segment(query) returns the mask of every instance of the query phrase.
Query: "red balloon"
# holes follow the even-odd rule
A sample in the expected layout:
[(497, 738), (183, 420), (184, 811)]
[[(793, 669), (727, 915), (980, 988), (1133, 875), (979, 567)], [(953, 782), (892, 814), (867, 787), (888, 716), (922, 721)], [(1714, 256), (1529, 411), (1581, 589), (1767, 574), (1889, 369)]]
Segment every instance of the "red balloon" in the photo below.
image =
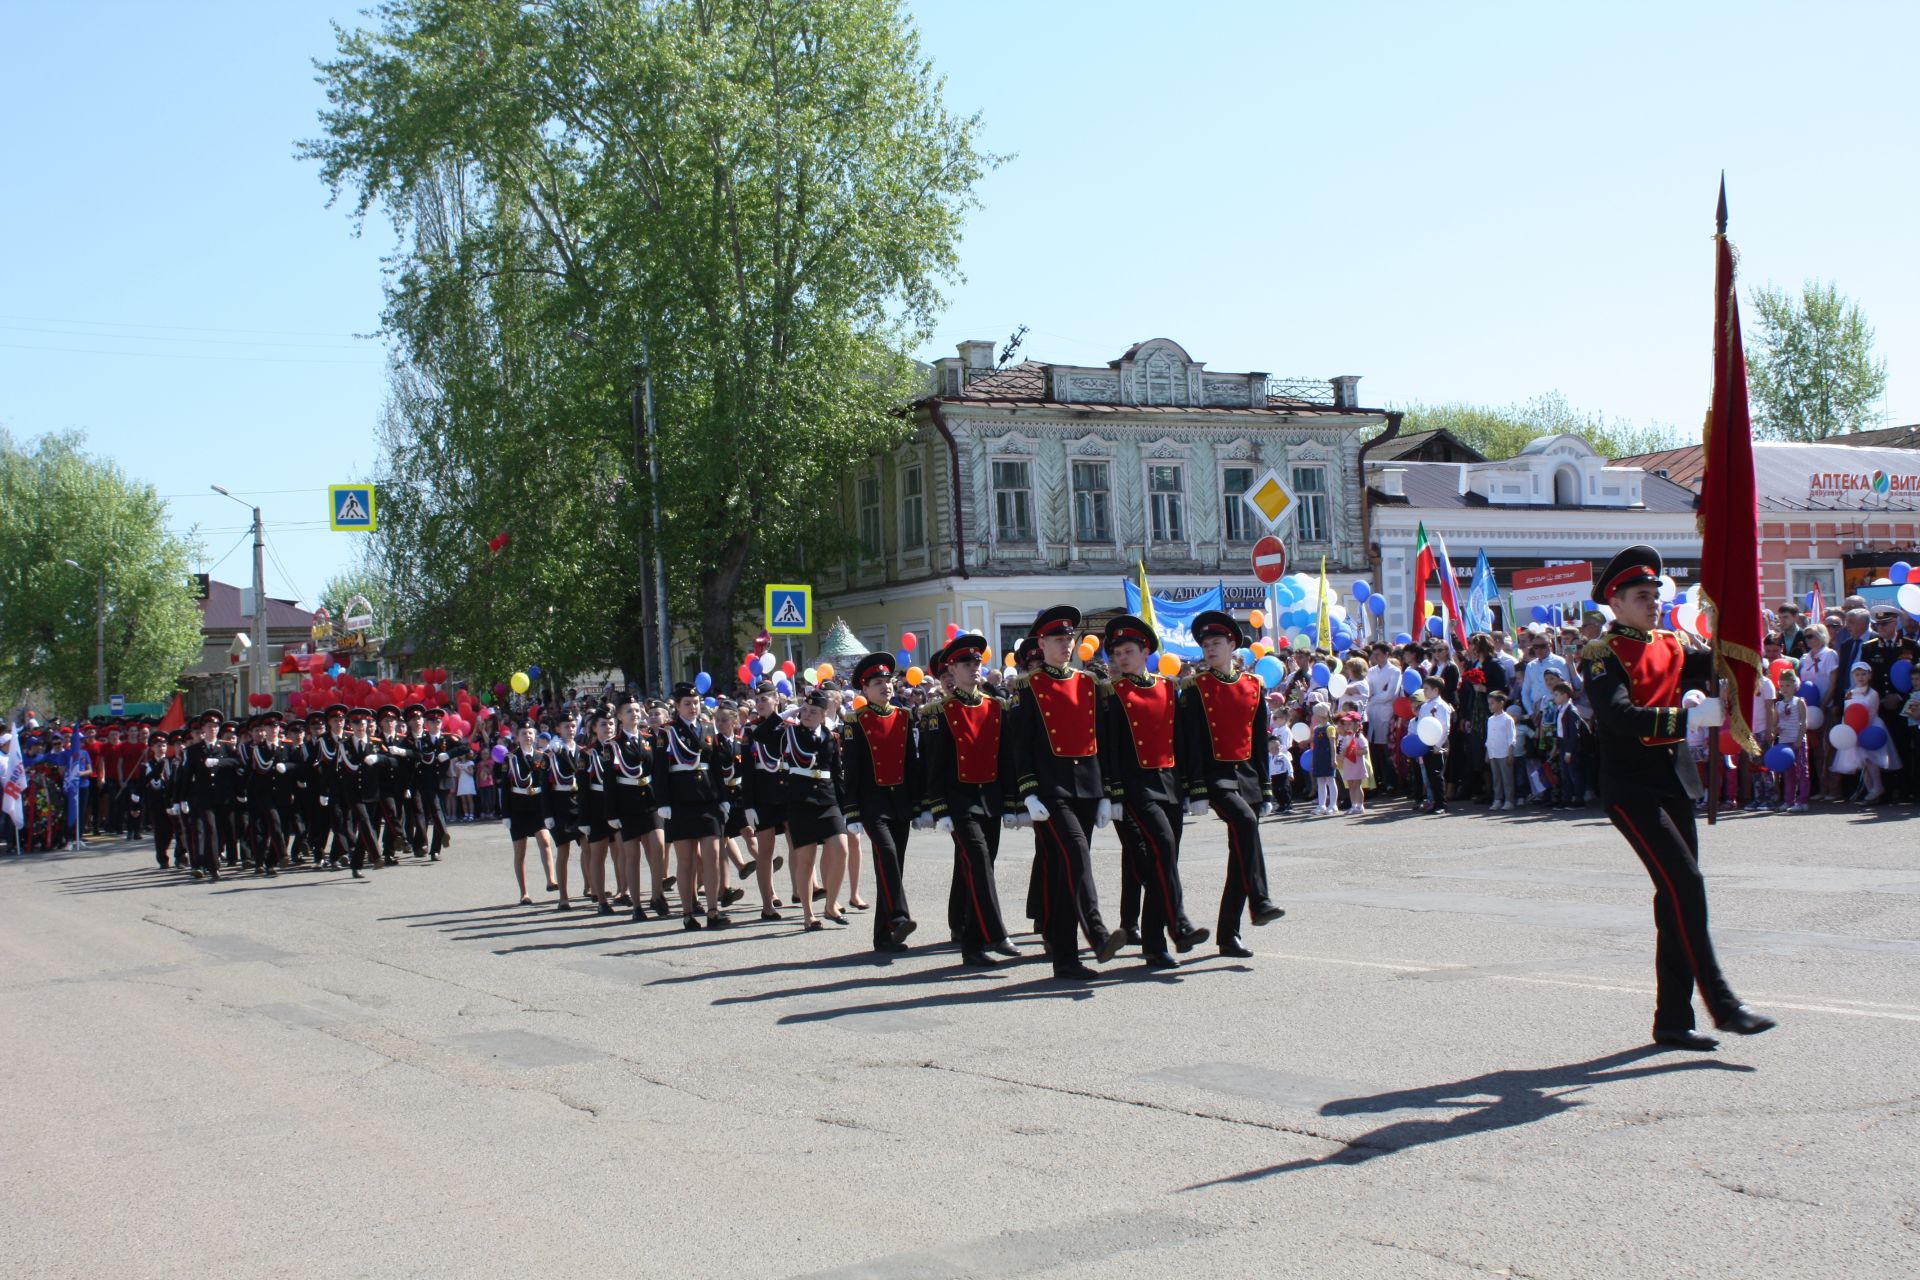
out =
[(1393, 705), (1394, 716), (1404, 719), (1411, 719), (1415, 713), (1414, 705), (1409, 697), (1403, 695), (1396, 698)]
[(901, 639), (901, 648), (910, 653), (917, 647), (919, 637), (914, 633), (909, 631), (903, 633)]
[(745, 685), (751, 685), (753, 682), (753, 674), (750, 666), (743, 663), (737, 670), (737, 675), (741, 683)]
[(1864, 730), (1872, 718), (1864, 703), (1855, 702), (1848, 705), (1843, 714), (1844, 723), (1858, 732)]
[(949, 623), (946, 629), (947, 641), (951, 641), (960, 634), (960, 628), (957, 624)]
[(787, 677), (792, 678), (797, 670), (796, 665), (792, 660), (786, 660), (781, 663), (780, 668)]

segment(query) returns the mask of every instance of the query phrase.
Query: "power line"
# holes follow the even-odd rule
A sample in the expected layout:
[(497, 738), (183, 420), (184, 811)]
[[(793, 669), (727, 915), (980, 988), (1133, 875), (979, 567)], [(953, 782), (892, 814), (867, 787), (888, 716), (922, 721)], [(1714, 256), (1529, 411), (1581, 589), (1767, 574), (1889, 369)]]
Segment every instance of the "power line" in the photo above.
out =
[(277, 555), (272, 542), (263, 537), (263, 542), (267, 555), (281, 574), (284, 580), (293, 590), (296, 599), (306, 599), (306, 594), (300, 588)]
[(205, 571), (210, 575), (218, 570), (221, 565), (243, 544), (252, 531), (251, 525), (249, 526), (223, 556)]

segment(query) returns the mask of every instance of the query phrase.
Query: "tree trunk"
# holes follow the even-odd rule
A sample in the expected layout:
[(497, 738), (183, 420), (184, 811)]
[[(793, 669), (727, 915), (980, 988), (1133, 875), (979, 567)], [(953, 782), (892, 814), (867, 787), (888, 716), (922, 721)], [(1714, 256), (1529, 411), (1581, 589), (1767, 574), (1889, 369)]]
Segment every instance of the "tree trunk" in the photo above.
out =
[(733, 535), (720, 545), (715, 561), (702, 571), (700, 579), (700, 647), (702, 668), (714, 676), (716, 685), (728, 685), (738, 665), (739, 654), (734, 625), (734, 598), (752, 542), (752, 533), (743, 531)]
[(628, 686), (638, 690), (651, 687), (654, 663), (651, 651), (654, 622), (642, 607), (643, 594), (636, 588), (624, 601), (620, 616), (623, 620), (616, 628), (612, 658), (622, 671)]

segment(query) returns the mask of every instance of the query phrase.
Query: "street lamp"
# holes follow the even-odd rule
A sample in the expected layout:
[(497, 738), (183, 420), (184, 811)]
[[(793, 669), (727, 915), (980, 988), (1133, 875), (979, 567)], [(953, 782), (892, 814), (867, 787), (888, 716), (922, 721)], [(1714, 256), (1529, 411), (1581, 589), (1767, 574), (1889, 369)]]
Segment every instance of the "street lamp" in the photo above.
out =
[[(104, 568), (97, 575), (96, 620), (96, 703), (103, 706), (107, 701), (105, 663), (104, 618), (105, 599), (104, 594)], [(73, 559), (65, 559), (64, 563), (84, 573), (86, 568)]]
[[(264, 547), (262, 513), (258, 506), (251, 506), (253, 543), (253, 597), (254, 607), (252, 631), (250, 693), (270, 693), (267, 660), (266, 600), (264, 594)], [(234, 496), (225, 486), (209, 485), (213, 491), (245, 507), (251, 505)]]

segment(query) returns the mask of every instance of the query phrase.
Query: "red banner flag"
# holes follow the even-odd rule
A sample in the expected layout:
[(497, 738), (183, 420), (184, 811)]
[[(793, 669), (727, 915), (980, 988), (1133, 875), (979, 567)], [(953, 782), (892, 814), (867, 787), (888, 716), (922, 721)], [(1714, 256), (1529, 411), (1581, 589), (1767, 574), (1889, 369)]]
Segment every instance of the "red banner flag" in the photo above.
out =
[(1698, 520), (1703, 539), (1701, 589), (1714, 614), (1711, 645), (1716, 673), (1732, 685), (1727, 729), (1740, 748), (1755, 757), (1761, 752), (1748, 719), (1762, 671), (1761, 645), (1764, 631), (1760, 584), (1756, 487), (1746, 372), (1736, 290), (1734, 252), (1726, 236), (1726, 201), (1723, 177), (1717, 215), (1712, 397), (1704, 432), (1704, 470)]

